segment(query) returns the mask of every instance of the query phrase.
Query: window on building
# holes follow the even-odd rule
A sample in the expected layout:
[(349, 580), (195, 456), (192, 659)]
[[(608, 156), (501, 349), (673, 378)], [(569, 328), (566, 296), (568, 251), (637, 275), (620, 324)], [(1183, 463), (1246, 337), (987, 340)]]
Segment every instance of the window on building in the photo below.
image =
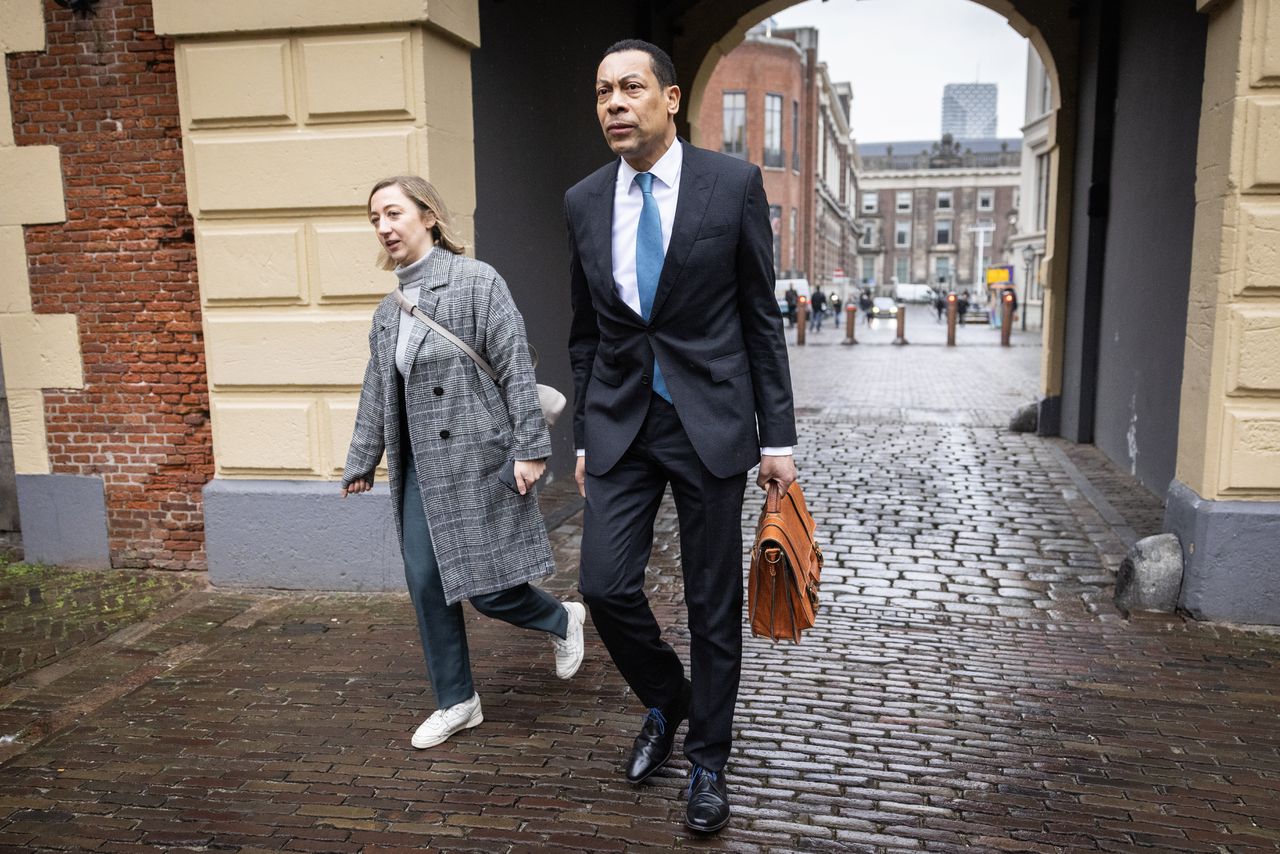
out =
[(895, 246), (900, 247), (906, 247), (910, 245), (910, 232), (911, 226), (910, 222), (904, 222), (900, 221), (895, 223)]
[(781, 244), (782, 236), (782, 210), (781, 206), (775, 205), (770, 205), (769, 210), (769, 216), (771, 227), (773, 234), (773, 253), (775, 270), (775, 274), (781, 274), (780, 266), (782, 258)]
[(782, 122), (783, 100), (782, 95), (766, 94), (765, 99), (765, 127), (764, 150), (764, 166), (779, 168), (784, 167), (784, 155), (782, 147)]
[(861, 265), (861, 283), (866, 284), (873, 283), (875, 278), (875, 259), (872, 257), (864, 257), (860, 259)]
[(980, 211), (990, 211), (994, 209), (994, 190), (979, 190), (977, 196), (977, 209)]
[(952, 226), (952, 220), (948, 219), (938, 219), (935, 224), (935, 244), (945, 245), (953, 243)]
[(952, 274), (952, 259), (948, 256), (943, 256), (935, 258), (935, 282), (939, 284), (947, 285), (951, 284)]
[(723, 139), (722, 152), (744, 158), (746, 157), (746, 94), (742, 92), (723, 92)]
[(798, 173), (800, 170), (800, 143), (799, 138), (800, 118), (799, 114), (800, 110), (800, 105), (798, 100), (793, 100), (792, 123), (792, 169)]
[(862, 195), (862, 212), (868, 214), (874, 214), (878, 212), (878, 194), (874, 192), (864, 192)]
[(875, 246), (876, 242), (876, 225), (875, 221), (868, 221), (863, 224), (864, 230), (860, 242), (862, 246), (870, 248)]
[(1047, 223), (1050, 166), (1048, 153), (1036, 155), (1035, 166), (1035, 206), (1034, 213), (1035, 231), (1046, 231)]
[(900, 283), (906, 283), (910, 281), (909, 268), (909, 257), (900, 255), (895, 258), (895, 278)]
[(912, 210), (912, 193), (909, 191), (900, 191), (896, 193), (896, 210), (900, 212), (908, 212)]
[(796, 207), (792, 207), (790, 211), (790, 237), (789, 260), (789, 269), (793, 271), (798, 270), (797, 261), (797, 245), (799, 241), (798, 228), (798, 211)]
[(937, 191), (937, 197), (936, 206), (938, 210), (951, 210), (953, 204), (952, 191)]

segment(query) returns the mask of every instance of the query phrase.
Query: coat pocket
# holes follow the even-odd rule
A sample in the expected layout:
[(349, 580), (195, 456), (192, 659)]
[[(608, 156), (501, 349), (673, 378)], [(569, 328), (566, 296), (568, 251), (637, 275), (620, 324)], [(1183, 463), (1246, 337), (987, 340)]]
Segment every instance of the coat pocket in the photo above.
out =
[(722, 382), (736, 376), (747, 373), (749, 369), (749, 362), (746, 351), (740, 351), (708, 360), (707, 365), (711, 378), (715, 382)]

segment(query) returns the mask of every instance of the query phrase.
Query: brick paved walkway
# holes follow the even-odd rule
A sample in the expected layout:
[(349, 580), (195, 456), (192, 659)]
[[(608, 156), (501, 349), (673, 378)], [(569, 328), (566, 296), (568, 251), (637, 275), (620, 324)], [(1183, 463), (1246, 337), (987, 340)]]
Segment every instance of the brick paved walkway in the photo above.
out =
[[(1039, 353), (1022, 337), (1017, 347), (836, 346), (842, 334), (826, 329), (792, 352), (801, 415), (801, 473), (828, 543), (822, 621), (799, 648), (748, 639), (731, 776), (735, 821), (715, 840), (696, 839), (682, 829), (685, 762), (680, 758), (640, 789), (626, 785), (617, 770), (641, 715), (589, 627), (587, 663), (570, 683), (554, 679), (551, 649), (542, 639), (480, 618), (471, 619), (473, 661), (487, 717), (483, 725), (431, 751), (412, 752), (406, 738), (430, 707), (409, 604), (403, 596), (288, 594), (193, 590), (134, 626), (0, 689), (5, 722), (23, 710), (44, 714), (45, 725), (0, 746), (0, 846), (5, 850), (608, 851), (698, 848), (738, 851), (1274, 851), (1280, 843), (1280, 635), (1152, 616), (1124, 622), (1109, 604), (1111, 578), (1127, 535), (1158, 525), (1160, 502), (1118, 474), (1093, 451), (1003, 430), (1011, 408), (1035, 397)], [(664, 507), (649, 593), (678, 650), (685, 651), (673, 514)], [(547, 587), (563, 595), (572, 589), (580, 516), (552, 534), (564, 570)], [(1082, 491), (1086, 473), (1102, 481)]]

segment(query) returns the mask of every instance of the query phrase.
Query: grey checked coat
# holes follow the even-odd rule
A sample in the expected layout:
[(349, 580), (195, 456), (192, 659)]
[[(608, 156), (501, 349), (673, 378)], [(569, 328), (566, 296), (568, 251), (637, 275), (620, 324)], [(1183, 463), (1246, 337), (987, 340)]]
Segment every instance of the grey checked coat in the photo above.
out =
[[(418, 321), (412, 327), (406, 357), (411, 367), (404, 387), (410, 441), (446, 600), (450, 602), (508, 588), (552, 574), (555, 566), (534, 490), (522, 497), (500, 482), (497, 471), (512, 458), (528, 460), (549, 457), (552, 445), (539, 402), (522, 319), (502, 278), (489, 265), (436, 247), (422, 266), (418, 308), (465, 342), (490, 363), (500, 378), (501, 390), (465, 353)], [(375, 468), (386, 450), (397, 533), (403, 543), (401, 520), (404, 464), (401, 451), (401, 422), (395, 355), (401, 310), (390, 295), (375, 309), (369, 338), (370, 358), (363, 382), (353, 436), (343, 476), (344, 485), (362, 477), (372, 483)]]

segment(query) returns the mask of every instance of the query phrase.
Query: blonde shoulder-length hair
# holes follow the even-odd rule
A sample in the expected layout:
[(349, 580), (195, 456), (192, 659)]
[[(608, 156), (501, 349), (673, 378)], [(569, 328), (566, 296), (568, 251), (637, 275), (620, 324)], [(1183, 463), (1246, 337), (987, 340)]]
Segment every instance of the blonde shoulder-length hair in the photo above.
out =
[[(439, 193), (433, 185), (422, 177), (411, 175), (402, 175), (389, 177), (378, 181), (370, 191), (367, 211), (371, 205), (372, 196), (380, 190), (390, 186), (398, 186), (418, 207), (422, 215), (434, 213), (436, 221), (432, 229), (432, 235), (435, 243), (455, 254), (464, 254), (465, 246), (455, 232), (450, 214)], [(384, 249), (380, 249), (376, 261), (378, 267), (385, 270), (393, 270), (397, 265)]]

